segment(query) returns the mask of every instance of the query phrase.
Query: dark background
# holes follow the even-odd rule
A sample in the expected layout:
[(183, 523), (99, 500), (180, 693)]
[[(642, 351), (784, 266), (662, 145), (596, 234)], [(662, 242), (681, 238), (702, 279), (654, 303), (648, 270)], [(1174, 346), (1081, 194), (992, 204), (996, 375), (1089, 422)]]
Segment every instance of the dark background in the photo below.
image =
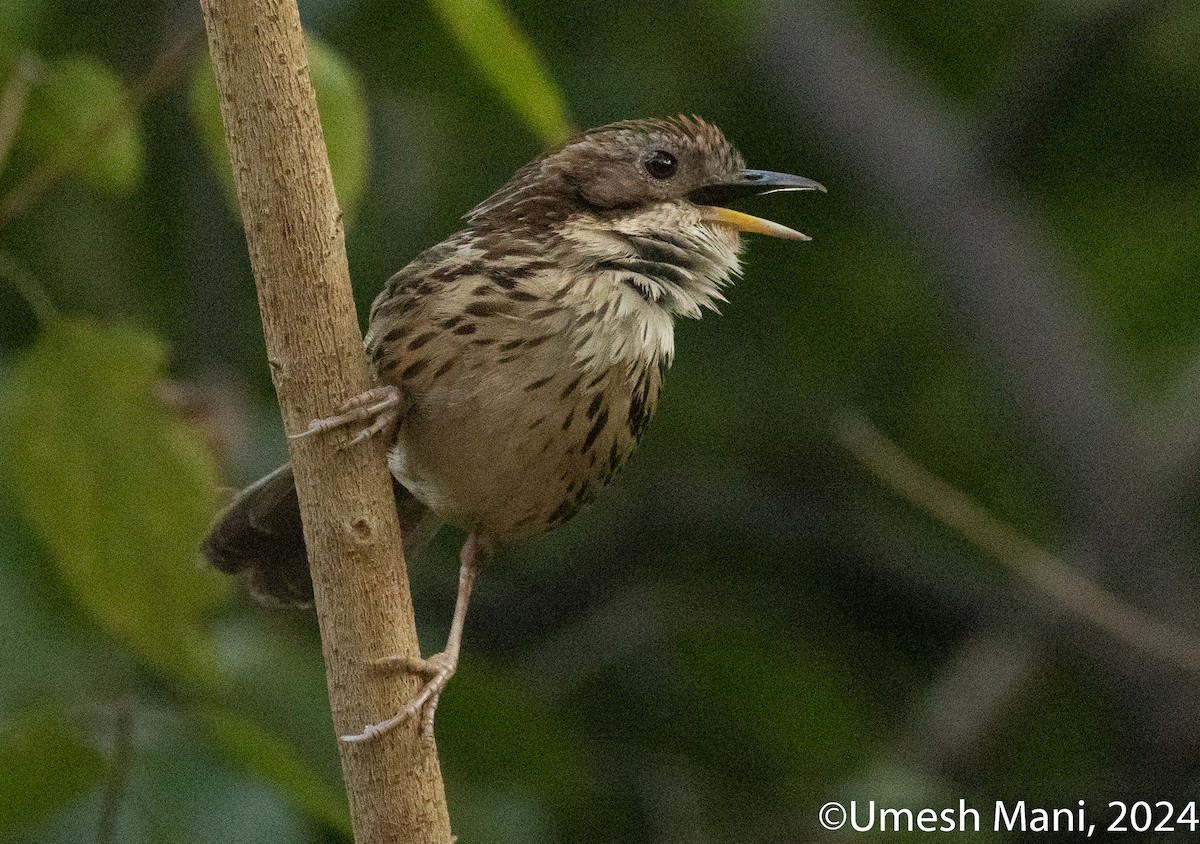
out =
[[(995, 799), (1072, 809), (1085, 798), (1094, 822), (1111, 820), (1107, 800), (1194, 801), (1200, 776), (1195, 526), (1200, 392), (1200, 7), (1191, 2), (813, 2), (513, 3), (507, 8), (546, 74), (505, 59), (490, 73), (471, 58), (520, 51), (510, 32), (448, 27), (456, 9), (487, 24), (489, 3), (316, 0), (301, 6), (306, 25), (328, 47), (327, 133), (361, 138), (356, 115), (365, 114), (369, 162), (338, 173), (350, 222), (347, 249), (362, 315), (383, 281), (545, 146), (555, 121), (536, 131), (514, 102), (555, 89), (576, 126), (695, 112), (723, 127), (751, 165), (819, 179), (829, 194), (765, 198), (756, 210), (813, 235), (810, 245), (755, 238), (724, 315), (681, 325), (660, 411), (632, 464), (597, 504), (552, 535), (509, 550), (477, 583), (461, 667), (438, 709), (438, 738), (454, 827), (462, 842), (832, 842), (815, 817), (829, 799), (937, 809), (964, 798), (989, 820)], [(0, 274), (27, 289), (0, 282), (0, 400), (7, 409), (0, 502), (0, 752), (0, 839), (22, 842), (348, 841), (314, 616), (260, 605), (195, 568), (188, 552), (223, 494), (278, 464), (285, 455), (243, 239), (190, 94), (199, 53), (183, 51), (158, 77), (167, 88), (99, 144), (94, 129), (164, 49), (201, 25), (191, 3), (7, 1), (0, 13), (0, 82), (33, 67), (26, 110), (0, 114), (17, 132), (0, 176), (0, 202), (54, 157), (80, 150), (75, 168), (0, 223)], [(917, 461), (1119, 601), (1110, 605), (1073, 581), (1041, 588), (1019, 575), (1030, 558), (1000, 560), (883, 486), (835, 436), (847, 412), (866, 416)], [(108, 330), (127, 325), (164, 343), (165, 363), (138, 393), (100, 351), (77, 358), (112, 378), (32, 389), (71, 362), (26, 304), (41, 289), (59, 314)], [(452, 610), (459, 536), (448, 531), (410, 567), (424, 649), (440, 649)], [(193, 443), (169, 462), (120, 426)], [(195, 633), (196, 670), (172, 658), (182, 629)], [(32, 395), (61, 396), (67, 415), (45, 422)], [(181, 497), (191, 519), (172, 517), (170, 489), (201, 491)], [(175, 608), (180, 578), (200, 597)], [(1123, 622), (1139, 610), (1154, 620), (1131, 632)], [(151, 409), (113, 422), (129, 401)]]

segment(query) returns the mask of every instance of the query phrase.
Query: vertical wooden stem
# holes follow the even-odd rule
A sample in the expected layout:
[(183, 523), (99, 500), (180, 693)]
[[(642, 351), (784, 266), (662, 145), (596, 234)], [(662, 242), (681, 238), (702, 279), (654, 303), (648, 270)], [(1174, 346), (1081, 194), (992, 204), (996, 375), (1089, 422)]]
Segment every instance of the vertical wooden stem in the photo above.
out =
[[(368, 386), (360, 333), (351, 292), (341, 216), (334, 192), (295, 0), (201, 0), (221, 101), (221, 109), (262, 314), (267, 351), (286, 429), (298, 432)], [(335, 731), (341, 736), (388, 717), (417, 690), (417, 677), (386, 677), (371, 670), (370, 660), (385, 655), (420, 656), (391, 486), (380, 441), (338, 451), (345, 433), (294, 440), (290, 447), (309, 552)], [(376, 741), (354, 746), (338, 743), (357, 843), (447, 844), (451, 836), (436, 750), (418, 737), (417, 729), (397, 729)]]

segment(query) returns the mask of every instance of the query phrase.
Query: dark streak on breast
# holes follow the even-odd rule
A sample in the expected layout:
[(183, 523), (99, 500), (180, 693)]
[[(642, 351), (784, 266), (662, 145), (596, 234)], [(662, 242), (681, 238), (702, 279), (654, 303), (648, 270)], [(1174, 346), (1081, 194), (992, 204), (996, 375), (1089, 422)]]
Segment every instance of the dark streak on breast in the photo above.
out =
[(492, 300), (485, 300), (471, 303), (464, 308), (464, 312), (470, 315), (480, 317), (485, 317), (492, 316), (503, 311), (507, 310), (502, 303)]
[(588, 420), (594, 420), (603, 400), (603, 393), (597, 393), (590, 404), (587, 413)]
[(547, 519), (547, 523), (551, 525), (556, 525), (568, 519), (575, 511), (574, 502), (569, 499), (564, 499), (550, 514)]
[(690, 283), (690, 276), (685, 270), (672, 264), (629, 258), (603, 262), (597, 265), (599, 269), (646, 276), (667, 284), (682, 286)]
[(603, 430), (607, 423), (609, 414), (606, 407), (595, 420), (584, 441), (582, 448), (583, 452), (589, 450)]
[(430, 364), (430, 359), (424, 358), (411, 364), (404, 369), (401, 374), (401, 379), (409, 379), (414, 377), (424, 370)]
[(624, 238), (631, 248), (642, 260), (653, 263), (666, 264), (689, 269), (697, 266), (697, 258), (685, 242), (667, 235), (648, 234), (643, 236), (627, 235)]
[(563, 389), (560, 398), (566, 399), (579, 385), (583, 377), (582, 373)]
[(436, 331), (432, 331), (426, 332), (413, 339), (409, 344), (407, 348), (411, 351), (415, 351), (439, 335), (440, 332)]
[(456, 265), (439, 267), (430, 271), (428, 278), (439, 281), (450, 281), (479, 273), (483, 267), (482, 262), (475, 260)]
[(651, 405), (651, 373), (643, 370), (634, 386), (631, 396), (627, 420), (628, 428), (635, 441), (640, 440), (648, 425), (652, 410)]
[(411, 331), (412, 325), (402, 324), (386, 332), (379, 345), (382, 346), (392, 344), (406, 336)]

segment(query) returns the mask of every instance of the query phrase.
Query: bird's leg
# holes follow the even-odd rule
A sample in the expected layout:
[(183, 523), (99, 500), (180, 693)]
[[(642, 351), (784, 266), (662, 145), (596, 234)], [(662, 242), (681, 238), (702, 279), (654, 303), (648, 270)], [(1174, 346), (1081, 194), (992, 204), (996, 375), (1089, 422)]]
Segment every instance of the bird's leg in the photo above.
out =
[(460, 551), (460, 573), (457, 599), (449, 637), (444, 650), (425, 659), (393, 656), (376, 659), (373, 664), (382, 668), (407, 670), (422, 674), (429, 678), (417, 694), (394, 716), (377, 724), (367, 725), (361, 734), (343, 736), (342, 740), (348, 742), (363, 742), (384, 734), (407, 720), (421, 716), (422, 733), (427, 740), (432, 740), (434, 717), (441, 693), (456, 670), (470, 595), (479, 564), (491, 554), (491, 546), (477, 534), (472, 532)]
[(288, 439), (297, 439), (358, 423), (366, 423), (344, 446), (349, 447), (384, 431), (395, 422), (401, 401), (399, 391), (391, 385), (370, 389), (352, 398), (338, 408), (336, 415), (311, 421), (306, 431), (289, 435)]

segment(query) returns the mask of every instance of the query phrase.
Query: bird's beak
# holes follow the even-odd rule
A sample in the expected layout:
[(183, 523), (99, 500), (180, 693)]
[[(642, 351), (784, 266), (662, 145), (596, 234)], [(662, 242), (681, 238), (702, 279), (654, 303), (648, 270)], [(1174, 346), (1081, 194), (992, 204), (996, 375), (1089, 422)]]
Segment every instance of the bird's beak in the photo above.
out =
[(808, 236), (786, 226), (725, 207), (729, 203), (741, 198), (780, 192), (803, 191), (827, 191), (820, 183), (804, 177), (768, 171), (744, 169), (732, 180), (702, 187), (691, 192), (688, 199), (700, 206), (701, 217), (703, 221), (727, 225), (742, 231), (790, 239), (809, 240)]

